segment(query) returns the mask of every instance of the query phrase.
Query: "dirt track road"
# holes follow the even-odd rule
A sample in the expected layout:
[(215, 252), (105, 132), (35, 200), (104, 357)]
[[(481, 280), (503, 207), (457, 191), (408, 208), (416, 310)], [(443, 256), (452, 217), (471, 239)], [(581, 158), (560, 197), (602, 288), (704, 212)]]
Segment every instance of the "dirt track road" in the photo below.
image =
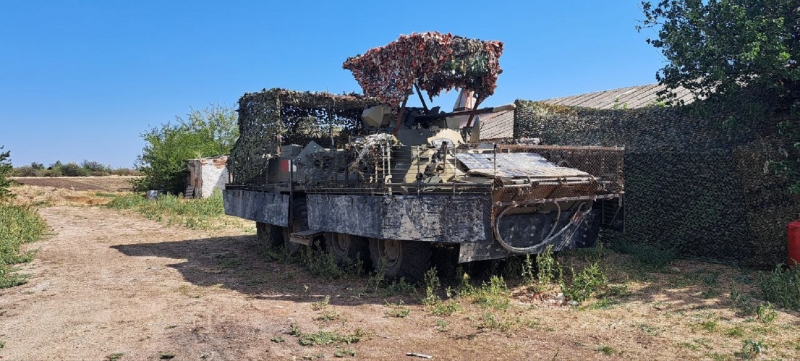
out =
[[(345, 335), (361, 328), (371, 336), (357, 343), (337, 346), (355, 351), (358, 359), (401, 359), (407, 351), (434, 354), (439, 359), (474, 359), (481, 354), (484, 359), (525, 359), (543, 354), (551, 356), (561, 348), (559, 359), (588, 358), (597, 355), (591, 348), (564, 350), (570, 338), (528, 332), (518, 341), (501, 334), (476, 332), (474, 327), (459, 328), (454, 324), (448, 332), (436, 331), (436, 318), (413, 305), (411, 315), (403, 319), (386, 317), (386, 300), (378, 297), (356, 297), (354, 289), (363, 284), (364, 278), (329, 282), (315, 278), (297, 266), (266, 262), (259, 258), (255, 237), (230, 231), (203, 232), (171, 227), (101, 207), (51, 207), (39, 209), (55, 233), (53, 237), (32, 245), (39, 250), (35, 261), (22, 269), (31, 276), (28, 284), (0, 291), (0, 341), (5, 343), (0, 359), (9, 360), (81, 359), (100, 360), (114, 353), (124, 353), (122, 360), (158, 360), (162, 354), (175, 354), (175, 360), (298, 359), (321, 356), (332, 360), (337, 345), (303, 347), (296, 338), (287, 334), (293, 322), (307, 333), (328, 329)], [(315, 320), (321, 313), (312, 306), (325, 295), (331, 296), (329, 309), (342, 317), (330, 322)]]

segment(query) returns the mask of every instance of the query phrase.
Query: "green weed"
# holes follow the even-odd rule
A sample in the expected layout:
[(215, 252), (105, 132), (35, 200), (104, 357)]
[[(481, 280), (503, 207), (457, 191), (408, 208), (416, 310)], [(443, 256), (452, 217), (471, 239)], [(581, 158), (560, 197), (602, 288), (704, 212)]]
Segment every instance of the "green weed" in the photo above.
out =
[(508, 308), (510, 304), (510, 297), (507, 286), (502, 277), (492, 276), (488, 284), (484, 283), (481, 287), (471, 288), (466, 295), (472, 298), (473, 302), (482, 306), (499, 310), (504, 310)]
[(436, 324), (435, 329), (440, 332), (445, 332), (449, 331), (448, 324), (445, 320), (443, 320), (439, 319), (441, 320), (436, 320)]
[(440, 302), (434, 305), (431, 309), (431, 314), (438, 316), (450, 316), (461, 308), (459, 304), (455, 300), (451, 300), (444, 302)]
[(765, 300), (773, 303), (782, 307), (800, 311), (800, 267), (796, 267), (785, 269), (779, 264), (775, 270), (767, 275), (762, 275), (758, 281), (761, 291)]
[(551, 282), (560, 280), (561, 272), (561, 268), (560, 266), (553, 256), (552, 251), (552, 245), (548, 245), (544, 252), (541, 253), (536, 256), (537, 278), (539, 284), (543, 285), (550, 284)]
[(518, 323), (517, 320), (505, 317), (500, 317), (490, 312), (486, 312), (479, 320), (476, 326), (479, 329), (500, 330), (498, 331), (506, 332), (510, 330)]
[(121, 359), (125, 354), (126, 353), (114, 353), (107, 355), (105, 358), (106, 361), (117, 361)]
[(572, 277), (572, 281), (568, 286), (562, 281), (561, 287), (564, 294), (568, 299), (578, 302), (582, 302), (590, 297), (603, 291), (607, 288), (607, 279), (605, 275), (601, 270), (596, 261), (576, 274), (573, 268), (571, 269)]
[(269, 340), (275, 343), (281, 343), (285, 342), (285, 339), (281, 336), (277, 336), (272, 338)]
[(424, 283), (426, 292), (425, 297), (422, 301), (426, 306), (430, 306), (436, 304), (440, 301), (438, 294), (441, 284), (439, 279), (437, 276), (437, 272), (435, 267), (431, 267), (424, 275)]
[(758, 319), (765, 323), (770, 323), (774, 321), (777, 316), (777, 312), (775, 311), (774, 307), (771, 303), (767, 302), (766, 304), (760, 304), (756, 311)]
[(756, 341), (749, 339), (743, 341), (742, 350), (733, 354), (741, 359), (748, 360), (755, 359), (758, 355), (767, 350), (767, 346), (760, 341)]
[(334, 356), (338, 358), (347, 357), (347, 356), (354, 357), (357, 355), (356, 351), (351, 349), (338, 349), (338, 350), (334, 352)]
[(405, 306), (401, 300), (398, 304), (388, 304), (387, 302), (387, 306), (390, 309), (386, 311), (385, 314), (390, 317), (401, 318), (405, 318), (410, 312), (409, 307)]
[(344, 334), (344, 335), (331, 331), (319, 331), (315, 333), (307, 334), (302, 332), (296, 324), (290, 324), (290, 335), (298, 337), (298, 341), (301, 346), (325, 345), (341, 343), (349, 344), (356, 343), (367, 336), (366, 332), (359, 328), (353, 334)]
[(600, 346), (599, 346), (594, 350), (601, 352), (606, 355), (611, 355), (615, 353), (614, 349), (612, 347), (604, 345)]

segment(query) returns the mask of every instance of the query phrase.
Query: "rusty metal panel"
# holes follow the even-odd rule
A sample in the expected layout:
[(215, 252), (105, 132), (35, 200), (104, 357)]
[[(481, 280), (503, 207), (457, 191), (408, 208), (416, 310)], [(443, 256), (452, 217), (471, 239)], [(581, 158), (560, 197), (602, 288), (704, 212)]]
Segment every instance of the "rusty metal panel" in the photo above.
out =
[(289, 196), (284, 194), (269, 192), (240, 189), (226, 189), (223, 194), (225, 214), (259, 222), (261, 222), (284, 227), (288, 227), (289, 205)]
[(308, 195), (308, 205), (309, 227), (321, 231), (343, 233), (375, 238), (453, 243), (468, 242), (484, 242), (491, 239), (491, 198), (487, 195), (453, 195), (391, 196), (341, 195)]

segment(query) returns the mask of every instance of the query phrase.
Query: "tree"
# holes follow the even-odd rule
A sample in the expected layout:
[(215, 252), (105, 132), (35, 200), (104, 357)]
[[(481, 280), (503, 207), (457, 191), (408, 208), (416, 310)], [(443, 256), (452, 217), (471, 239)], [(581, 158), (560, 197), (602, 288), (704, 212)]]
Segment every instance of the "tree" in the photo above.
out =
[(154, 127), (141, 135), (146, 143), (141, 155), (137, 159), (137, 166), (144, 176), (134, 184), (137, 189), (142, 190), (152, 189), (165, 190), (172, 193), (178, 193), (184, 190), (188, 173), (187, 160), (202, 157), (225, 155), (229, 153), (234, 143), (238, 137), (237, 116), (234, 110), (218, 106), (212, 106), (201, 110), (192, 110), (187, 116), (187, 120), (177, 117), (177, 123), (171, 123), (163, 124), (159, 127)]
[(7, 178), (13, 169), (12, 165), (9, 159), (10, 155), (10, 151), (3, 152), (2, 150), (5, 146), (0, 146), (0, 202), (12, 196), (9, 189), (11, 182)]
[(656, 73), (656, 79), (670, 90), (681, 86), (689, 90), (698, 98), (735, 96), (744, 88), (757, 91), (775, 105), (778, 110), (790, 110), (796, 104), (800, 94), (800, 10), (796, 0), (661, 0), (655, 5), (648, 1), (642, 3), (645, 19), (639, 29), (653, 27), (658, 28), (658, 39), (647, 39), (648, 43), (661, 50), (669, 63)]
[(645, 19), (639, 28), (658, 28), (658, 38), (646, 41), (661, 51), (669, 62), (656, 75), (657, 80), (667, 88), (660, 95), (671, 103), (671, 90), (681, 87), (688, 89), (699, 99), (707, 99), (723, 106), (730, 115), (725, 123), (772, 122), (779, 118), (777, 137), (785, 143), (781, 152), (787, 157), (770, 163), (771, 169), (786, 176), (792, 181), (790, 192), (800, 194), (800, 75), (800, 4), (795, 0), (661, 0), (656, 4), (646, 1), (642, 3)]

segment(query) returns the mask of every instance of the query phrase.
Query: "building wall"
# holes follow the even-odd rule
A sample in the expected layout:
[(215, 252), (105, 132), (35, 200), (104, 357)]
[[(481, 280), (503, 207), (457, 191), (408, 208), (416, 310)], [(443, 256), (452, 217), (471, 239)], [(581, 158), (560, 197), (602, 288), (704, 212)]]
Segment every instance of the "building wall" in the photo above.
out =
[(226, 167), (227, 156), (212, 158), (206, 158), (189, 160), (190, 179), (189, 180), (190, 185), (194, 187), (194, 198), (209, 198), (213, 193), (214, 189), (224, 190), (228, 180), (228, 171)]

